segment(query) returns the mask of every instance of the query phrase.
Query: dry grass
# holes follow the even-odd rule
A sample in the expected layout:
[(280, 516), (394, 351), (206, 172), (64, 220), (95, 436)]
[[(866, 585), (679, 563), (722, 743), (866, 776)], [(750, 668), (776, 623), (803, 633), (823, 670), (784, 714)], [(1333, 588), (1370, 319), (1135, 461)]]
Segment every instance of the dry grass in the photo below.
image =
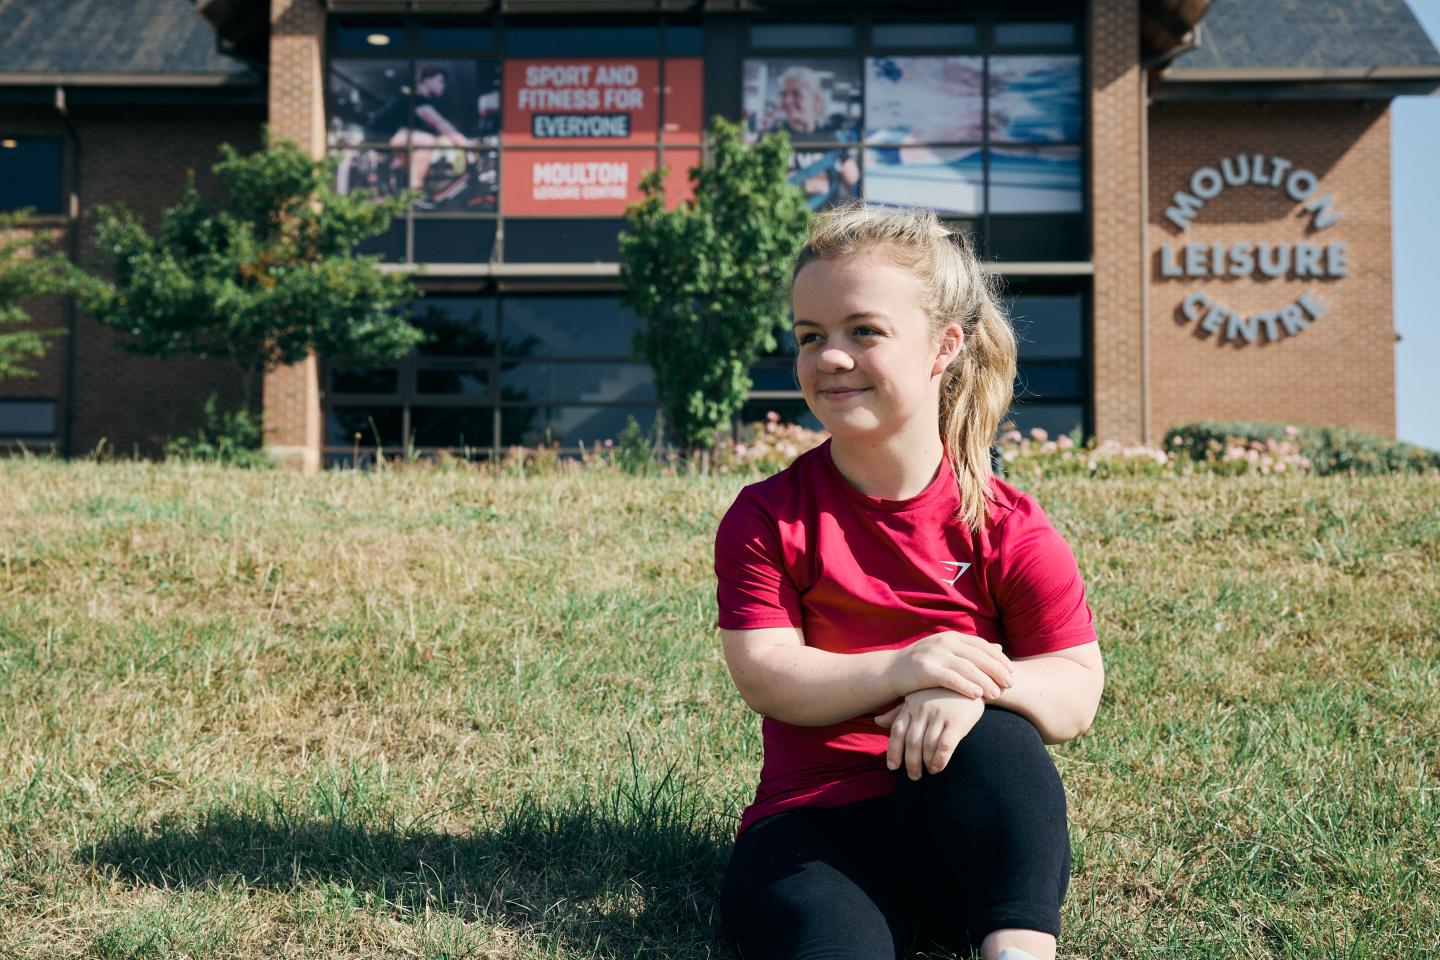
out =
[[(188, 466), (0, 462), (0, 955), (23, 957), (700, 957), (717, 955), (715, 891), (735, 818), (753, 788), (759, 760), (758, 724), (734, 693), (714, 639), (710, 548), (715, 522), (739, 486), (735, 479), (629, 479), (606, 471), (531, 479), (458, 470), (296, 476)], [(1066, 955), (1093, 957), (1433, 957), (1440, 948), (1440, 637), (1440, 478), (1190, 478), (1037, 481), (1029, 485), (1078, 552), (1100, 625), (1111, 681), (1095, 730), (1054, 752), (1070, 793), (1076, 868), (1066, 912)]]

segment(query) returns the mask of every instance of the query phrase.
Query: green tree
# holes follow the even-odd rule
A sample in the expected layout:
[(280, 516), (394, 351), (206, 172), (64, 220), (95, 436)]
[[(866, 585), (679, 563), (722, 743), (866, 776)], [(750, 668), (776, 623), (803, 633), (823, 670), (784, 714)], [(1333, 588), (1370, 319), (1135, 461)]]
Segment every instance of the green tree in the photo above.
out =
[(643, 321), (635, 344), (654, 370), (658, 394), (675, 443), (693, 455), (714, 445), (715, 433), (739, 411), (750, 388), (749, 369), (761, 352), (776, 349), (776, 336), (786, 323), (790, 262), (807, 232), (810, 214), (802, 192), (786, 183), (790, 147), (784, 133), (769, 135), (753, 148), (743, 145), (740, 126), (717, 116), (711, 121), (707, 142), (712, 163), (690, 171), (694, 197), (672, 210), (667, 208), (663, 192), (664, 170), (649, 173), (640, 184), (645, 198), (626, 211), (633, 230), (620, 239), (621, 277), (626, 284), (625, 301)]
[(6, 238), (0, 245), (0, 379), (36, 376), (24, 363), (44, 356), (48, 338), (64, 334), (63, 328), (7, 330), (2, 329), (29, 322), (30, 316), (21, 303), (43, 295), (66, 292), (70, 288), (73, 275), (67, 260), (51, 251), (51, 237), (44, 231), (23, 226), (28, 210), (0, 214), (0, 235)]
[(240, 376), (243, 414), (257, 412), (264, 373), (315, 352), (366, 364), (404, 355), (424, 335), (404, 320), (398, 308), (420, 294), (407, 276), (377, 270), (374, 257), (352, 256), (352, 245), (385, 231), (410, 198), (377, 199), (363, 192), (344, 196), (335, 193), (333, 163), (313, 160), (291, 141), (269, 142), (264, 148), (246, 156), (225, 144), (212, 173), (227, 190), (223, 204), (201, 199), (191, 179), (179, 203), (163, 212), (154, 235), (124, 207), (100, 208), (95, 240), (111, 277), (90, 276), (81, 291), (81, 306), (102, 324), (131, 335), (130, 350), (161, 358), (183, 353), (227, 360)]

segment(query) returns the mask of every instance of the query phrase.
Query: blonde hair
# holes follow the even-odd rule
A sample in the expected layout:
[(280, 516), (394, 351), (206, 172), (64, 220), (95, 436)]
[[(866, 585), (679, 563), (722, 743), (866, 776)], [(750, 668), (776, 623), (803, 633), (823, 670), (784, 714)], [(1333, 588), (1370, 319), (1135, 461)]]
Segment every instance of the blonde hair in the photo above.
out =
[(921, 208), (878, 208), (854, 200), (812, 220), (809, 237), (797, 255), (791, 281), (812, 261), (838, 259), (877, 247), (920, 281), (932, 337), (938, 340), (940, 332), (952, 322), (963, 330), (962, 349), (944, 372), (940, 390), (939, 431), (952, 464), (960, 499), (958, 515), (972, 531), (978, 530), (988, 516), (992, 472), (991, 449), (1002, 417), (1010, 407), (1016, 368), (1016, 340), (1011, 324), (1000, 308), (993, 282), (982, 270), (965, 235), (945, 228), (932, 210)]

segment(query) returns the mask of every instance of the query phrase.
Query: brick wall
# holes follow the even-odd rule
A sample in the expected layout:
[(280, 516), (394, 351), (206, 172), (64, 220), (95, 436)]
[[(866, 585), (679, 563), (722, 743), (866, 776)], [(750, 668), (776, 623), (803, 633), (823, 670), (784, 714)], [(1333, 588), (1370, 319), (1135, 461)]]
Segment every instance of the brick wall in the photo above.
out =
[[(73, 409), (71, 413), (71, 454), (87, 454), (103, 440), (108, 448), (122, 454), (155, 455), (166, 437), (190, 432), (197, 424), (200, 402), (213, 391), (231, 404), (238, 399), (238, 379), (225, 364), (181, 355), (164, 361), (133, 354), (123, 348), (124, 337), (79, 314), (72, 344), (62, 338), (52, 341), (45, 360), (31, 365), (41, 376), (0, 382), (0, 396), (50, 396), (64, 401), (65, 351), (74, 351)], [(79, 173), (79, 262), (93, 269), (98, 261), (92, 244), (93, 210), (97, 205), (123, 203), (153, 228), (162, 209), (179, 200), (189, 171), (194, 171), (202, 194), (215, 189), (208, 169), (216, 162), (219, 143), (228, 142), (246, 150), (256, 147), (262, 118), (259, 109), (234, 107), (75, 105), (71, 112), (81, 145)], [(0, 112), (5, 128), (21, 134), (63, 136), (63, 127), (52, 109), (5, 106)], [(47, 298), (31, 307), (32, 323), (39, 327), (65, 327), (68, 314), (67, 300)], [(67, 196), (76, 172), (67, 142), (64, 157)], [(63, 432), (64, 410), (57, 411), (57, 428)]]
[[(1395, 426), (1395, 398), (1388, 113), (1384, 104), (1328, 101), (1307, 103), (1155, 104), (1150, 111), (1149, 283), (1152, 405), (1156, 435), (1171, 425), (1202, 418), (1277, 420), (1299, 424), (1337, 424), (1393, 437)], [(1348, 245), (1348, 275), (1335, 279), (1283, 277), (1163, 277), (1159, 257), (1161, 245), (1236, 243)], [(1241, 153), (1283, 157), (1318, 176), (1317, 197), (1330, 194), (1342, 219), (1324, 229), (1312, 229), (1310, 215), (1281, 188), (1256, 185), (1226, 186), (1198, 210), (1183, 233), (1165, 217), (1176, 190), (1188, 190), (1193, 171)], [(1260, 325), (1254, 344), (1201, 333), (1199, 324), (1180, 313), (1181, 302), (1190, 291), (1202, 291), (1218, 303), (1246, 315), (1277, 311), (1310, 290), (1328, 311), (1292, 336), (1277, 324), (1278, 339), (1271, 342)]]
[[(294, 140), (317, 158), (325, 154), (323, 79), (325, 10), (321, 0), (270, 0), (271, 26), (269, 73), (269, 125), (273, 138)], [(268, 449), (284, 466), (309, 472), (319, 468), (322, 429), (317, 362), (313, 356), (301, 363), (275, 371), (266, 377), (264, 389), (265, 424)]]
[(1092, 0), (1090, 24), (1090, 149), (1092, 229), (1092, 258), (1094, 265), (1093, 323), (1093, 394), (1095, 435), (1130, 443), (1141, 439), (1143, 414), (1141, 293), (1144, 281), (1141, 244), (1143, 83), (1139, 63), (1139, 0)]

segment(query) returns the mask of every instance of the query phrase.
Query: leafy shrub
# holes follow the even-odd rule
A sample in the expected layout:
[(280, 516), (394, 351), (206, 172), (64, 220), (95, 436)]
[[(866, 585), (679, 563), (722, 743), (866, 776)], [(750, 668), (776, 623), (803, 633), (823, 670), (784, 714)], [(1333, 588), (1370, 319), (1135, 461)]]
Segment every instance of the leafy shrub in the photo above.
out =
[(1321, 475), (1336, 473), (1379, 474), (1440, 470), (1440, 453), (1387, 438), (1339, 427), (1299, 427), (1277, 423), (1238, 421), (1200, 421), (1172, 428), (1165, 436), (1165, 449), (1196, 462), (1223, 460), (1223, 451), (1238, 444), (1253, 449), (1258, 444), (1268, 449), (1273, 445), (1292, 444), (1309, 463), (1314, 472)]
[(715, 468), (718, 473), (743, 473), (752, 472), (767, 475), (783, 470), (801, 454), (821, 444), (829, 435), (823, 432), (810, 430), (796, 424), (782, 423), (778, 413), (770, 411), (764, 423), (752, 423), (742, 428), (737, 439), (722, 439), (715, 449)]
[(263, 425), (261, 415), (244, 409), (230, 411), (221, 409), (218, 397), (212, 393), (202, 404), (201, 424), (193, 435), (171, 438), (163, 445), (166, 458), (187, 461), (215, 463), (246, 468), (270, 468), (273, 464), (263, 449)]

